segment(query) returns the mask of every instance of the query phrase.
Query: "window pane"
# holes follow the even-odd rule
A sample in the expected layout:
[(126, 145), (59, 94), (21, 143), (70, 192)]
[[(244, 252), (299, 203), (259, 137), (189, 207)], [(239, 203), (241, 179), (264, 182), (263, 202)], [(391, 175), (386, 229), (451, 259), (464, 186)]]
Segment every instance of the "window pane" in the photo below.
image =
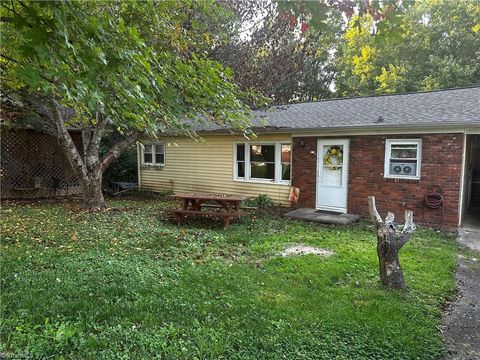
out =
[(281, 161), (284, 162), (290, 162), (291, 156), (291, 145), (289, 144), (282, 144), (281, 147)]
[(410, 158), (410, 159), (418, 157), (417, 156), (417, 145), (413, 144), (409, 145), (410, 144), (404, 145), (399, 144), (397, 145), (392, 145), (391, 148), (391, 158), (401, 159), (406, 158)]
[(251, 163), (251, 178), (265, 179), (269, 179), (274, 180), (275, 178), (275, 164), (273, 163), (269, 163), (258, 162), (254, 163)]
[(282, 180), (290, 180), (290, 163), (282, 163)]
[[(330, 168), (332, 170), (341, 168), (343, 164), (343, 145), (324, 145), (323, 148), (323, 165)], [(338, 165), (340, 166), (335, 166)]]
[(281, 180), (290, 180), (290, 171), (291, 165), (290, 167), (291, 157), (291, 145), (289, 144), (282, 144), (281, 147), (281, 163), (282, 161), (281, 167), (282, 171), (281, 172)]
[(237, 144), (237, 149), (236, 154), (238, 162), (239, 161), (244, 161), (245, 159), (245, 145), (243, 144)]
[(144, 163), (152, 163), (153, 157), (152, 159), (152, 154), (150, 153), (144, 153)]
[(144, 145), (144, 153), (152, 153), (152, 145)]
[(240, 178), (244, 178), (245, 176), (245, 163), (243, 162), (238, 162), (237, 165), (237, 177)]
[(275, 162), (275, 145), (251, 145), (250, 158), (251, 161), (260, 162)]
[(322, 180), (322, 186), (329, 187), (342, 187), (342, 178), (343, 168), (339, 167), (333, 168), (324, 166), (322, 170), (322, 174), (321, 178)]
[(156, 153), (155, 160), (157, 164), (164, 164), (164, 159), (165, 161), (164, 154), (162, 153)]
[(158, 144), (154, 147), (156, 148), (156, 153), (162, 153), (163, 155), (164, 151), (164, 145), (162, 144)]

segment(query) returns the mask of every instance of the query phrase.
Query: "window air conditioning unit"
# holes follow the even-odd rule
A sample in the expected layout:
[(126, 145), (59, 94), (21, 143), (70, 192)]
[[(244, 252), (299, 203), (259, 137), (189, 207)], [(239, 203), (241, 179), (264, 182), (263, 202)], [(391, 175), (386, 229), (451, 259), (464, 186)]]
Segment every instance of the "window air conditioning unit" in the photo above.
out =
[(390, 166), (390, 175), (405, 175), (416, 176), (416, 166), (418, 166), (414, 163), (391, 163)]

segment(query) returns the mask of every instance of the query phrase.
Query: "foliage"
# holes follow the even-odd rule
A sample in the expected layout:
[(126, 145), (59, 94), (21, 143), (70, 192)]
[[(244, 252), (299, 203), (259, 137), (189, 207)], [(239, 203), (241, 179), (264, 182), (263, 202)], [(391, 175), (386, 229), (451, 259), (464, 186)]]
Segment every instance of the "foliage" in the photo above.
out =
[(350, 22), (343, 36), (336, 61), (337, 73), (335, 80), (338, 96), (369, 95), (377, 93), (412, 92), (424, 90), (431, 90), (476, 84), (480, 82), (480, 65), (478, 61), (480, 42), (480, 4), (475, 1), (464, 0), (455, 1), (431, 0), (418, 2), (406, 10), (398, 27), (388, 31), (396, 36), (383, 37), (378, 35), (378, 24), (372, 16), (354, 17)]
[[(324, 226), (290, 220), (271, 214), (248, 213), (226, 231), (221, 230), (220, 224), (211, 220), (194, 220), (179, 228), (165, 219), (162, 209), (173, 204), (142, 200), (111, 202), (112, 210), (100, 213), (80, 212), (77, 204), (39, 204), (3, 206), (1, 210), (2, 253), (0, 351), (8, 356), (13, 354), (34, 358), (52, 357), (109, 359), (128, 358), (213, 358), (246, 359), (295, 357), (326, 359), (436, 359), (443, 352), (439, 328), (441, 308), (454, 289), (455, 252), (457, 248), (453, 237), (420, 228), (403, 250), (402, 260), (409, 292), (388, 291), (379, 285), (375, 241), (371, 227), (364, 223), (351, 227)], [(327, 259), (312, 255), (283, 258), (275, 255), (289, 244), (305, 244), (332, 250), (335, 254)]]
[(232, 19), (231, 33), (225, 43), (213, 50), (213, 56), (233, 70), (234, 79), (243, 89), (254, 88), (271, 98), (274, 103), (283, 103), (314, 100), (337, 97), (394, 93), (437, 89), (476, 84), (480, 82), (480, 69), (477, 61), (480, 35), (480, 6), (478, 1), (462, 0), (458, 1), (431, 0), (418, 2), (394, 0), (385, 1), (367, 0), (337, 1), (320, 1), (232, 2), (231, 8), (236, 17)]
[[(138, 182), (137, 152), (135, 144), (133, 144), (128, 148), (104, 171), (102, 179), (103, 187), (106, 188), (110, 187), (111, 181), (117, 181)], [(121, 139), (121, 135), (116, 132), (111, 132), (104, 137), (100, 146), (100, 154), (105, 155), (115, 143)]]
[[(303, 22), (299, 23), (293, 14), (285, 10), (281, 2), (238, 2), (232, 1), (232, 6), (237, 18), (238, 25), (232, 33), (229, 41), (215, 50), (213, 56), (226, 65), (232, 68), (235, 81), (244, 89), (253, 88), (267, 96), (275, 103), (286, 103), (292, 101), (313, 100), (330, 97), (331, 92), (329, 88), (333, 77), (331, 62), (332, 58), (332, 51), (340, 33), (342, 20), (339, 12), (331, 10), (324, 20), (324, 26), (321, 32), (309, 30), (307, 23)], [(252, 10), (256, 16), (252, 16)]]
[[(182, 0), (174, 2), (141, 1), (121, 2), (68, 1), (48, 2), (3, 1), (1, 5), (2, 40), (0, 54), (2, 69), (2, 98), (8, 97), (38, 113), (47, 122), (51, 124), (62, 148), (80, 182), (87, 207), (93, 210), (105, 207), (100, 185), (103, 171), (126, 149), (140, 137), (155, 137), (162, 133), (194, 135), (196, 125), (212, 122), (231, 126), (238, 131), (250, 134), (248, 126), (252, 111), (243, 101), (255, 104), (259, 98), (251, 91), (243, 91), (233, 83), (231, 72), (208, 56), (210, 50), (223, 40), (222, 23), (230, 16), (221, 3), (210, 0), (194, 1)], [(115, 131), (122, 135), (121, 139), (110, 148), (105, 156), (100, 157), (99, 146), (104, 132)], [(81, 128), (84, 142), (82, 154), (75, 146), (66, 128), (73, 125)], [(67, 116), (66, 108), (75, 110), (75, 117)], [(209, 28), (217, 29), (214, 34)]]
[[(5, 3), (2, 9), (5, 16), (10, 17), (10, 22), (2, 26), (4, 30), (2, 45), (3, 63), (8, 65), (4, 74), (6, 86), (54, 96), (63, 104), (73, 107), (87, 123), (95, 123), (95, 113), (100, 112), (109, 119), (110, 123), (123, 132), (133, 129), (154, 133), (168, 129), (178, 131), (181, 118), (196, 118), (200, 114), (234, 123), (249, 111), (237, 101), (241, 93), (229, 80), (231, 75), (221, 65), (201, 55), (201, 51), (205, 46), (200, 44), (196, 31), (201, 31), (206, 24), (188, 18), (188, 8), (192, 7), (206, 19), (215, 21), (225, 15), (221, 7), (207, 1), (194, 4), (188, 1), (177, 4), (170, 2), (119, 2), (59, 2)], [(237, 122), (240, 127), (245, 127), (246, 122)]]
[(137, 154), (136, 147), (132, 146), (126, 150), (107, 168), (103, 174), (102, 182), (104, 187), (111, 187), (111, 182), (115, 181), (138, 182)]
[(248, 199), (244, 201), (244, 205), (249, 206), (256, 207), (260, 209), (266, 209), (273, 208), (274, 206), (273, 200), (271, 198), (268, 194), (261, 194), (257, 196), (258, 197)]

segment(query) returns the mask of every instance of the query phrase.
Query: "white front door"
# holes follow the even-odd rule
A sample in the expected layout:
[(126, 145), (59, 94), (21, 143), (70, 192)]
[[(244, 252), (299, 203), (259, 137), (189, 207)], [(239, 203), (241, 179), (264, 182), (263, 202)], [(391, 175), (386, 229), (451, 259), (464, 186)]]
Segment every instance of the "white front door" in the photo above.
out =
[(317, 181), (316, 204), (317, 209), (337, 212), (342, 213), (346, 213), (347, 209), (348, 169), (349, 149), (349, 139), (326, 139), (318, 140), (317, 153)]

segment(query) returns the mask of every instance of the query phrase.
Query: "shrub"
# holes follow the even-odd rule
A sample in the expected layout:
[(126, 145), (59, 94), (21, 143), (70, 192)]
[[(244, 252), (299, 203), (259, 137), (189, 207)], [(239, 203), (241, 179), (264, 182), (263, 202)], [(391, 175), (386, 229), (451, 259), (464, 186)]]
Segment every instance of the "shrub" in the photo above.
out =
[(253, 206), (261, 209), (265, 209), (272, 208), (274, 205), (273, 201), (268, 194), (261, 194), (254, 198), (248, 199), (244, 202), (245, 207), (246, 206)]

